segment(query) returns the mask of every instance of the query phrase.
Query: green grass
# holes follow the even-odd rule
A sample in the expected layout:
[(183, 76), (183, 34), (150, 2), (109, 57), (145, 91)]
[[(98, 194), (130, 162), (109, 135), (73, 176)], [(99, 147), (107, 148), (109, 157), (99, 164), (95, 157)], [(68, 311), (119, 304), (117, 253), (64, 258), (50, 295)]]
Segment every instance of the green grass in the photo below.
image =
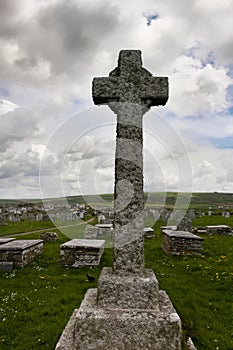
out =
[(20, 233), (28, 232), (36, 230), (45, 229), (54, 227), (54, 224), (49, 220), (45, 220), (47, 221), (35, 221), (15, 222), (8, 222), (6, 226), (4, 226), (0, 225), (0, 236), (15, 234)]
[[(59, 232), (59, 241), (51, 243), (45, 243), (42, 256), (37, 258), (34, 262), (23, 269), (16, 269), (11, 273), (1, 273), (0, 295), (1, 299), (0, 314), (0, 349), (6, 350), (54, 349), (61, 333), (75, 308), (79, 306), (87, 289), (96, 287), (97, 283), (88, 283), (85, 276), (88, 272), (96, 277), (96, 281), (103, 266), (111, 266), (111, 249), (105, 249), (100, 267), (75, 269), (59, 268), (59, 246), (69, 238)], [(227, 236), (204, 236), (204, 252), (202, 257), (169, 257), (164, 254), (161, 248), (161, 238), (158, 227), (163, 223), (158, 221), (155, 225), (155, 239), (145, 241), (145, 248), (146, 266), (154, 270), (159, 281), (161, 289), (166, 290), (181, 318), (186, 334), (191, 335), (198, 350), (233, 350), (233, 271), (232, 267), (233, 255), (233, 237)], [(38, 232), (19, 239), (39, 238)], [(196, 221), (206, 219), (214, 221), (214, 217), (206, 217)], [(199, 224), (203, 226), (203, 221)]]

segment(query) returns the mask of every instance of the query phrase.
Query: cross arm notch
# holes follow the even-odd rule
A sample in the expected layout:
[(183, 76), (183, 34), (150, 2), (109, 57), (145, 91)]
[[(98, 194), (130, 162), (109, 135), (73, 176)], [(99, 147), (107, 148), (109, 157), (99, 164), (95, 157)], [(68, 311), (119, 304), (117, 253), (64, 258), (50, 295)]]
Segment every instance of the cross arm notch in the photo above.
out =
[(146, 76), (148, 77), (144, 77), (140, 95), (142, 101), (149, 109), (152, 105), (153, 106), (165, 105), (168, 99), (169, 95), (168, 90), (169, 92), (168, 81), (168, 77), (160, 77)]
[(92, 88), (92, 94), (93, 100), (96, 105), (102, 104), (106, 104), (112, 102), (118, 102), (119, 100), (118, 82), (118, 78), (117, 77), (113, 77), (109, 76), (111, 77), (101, 77), (95, 78), (93, 79)]

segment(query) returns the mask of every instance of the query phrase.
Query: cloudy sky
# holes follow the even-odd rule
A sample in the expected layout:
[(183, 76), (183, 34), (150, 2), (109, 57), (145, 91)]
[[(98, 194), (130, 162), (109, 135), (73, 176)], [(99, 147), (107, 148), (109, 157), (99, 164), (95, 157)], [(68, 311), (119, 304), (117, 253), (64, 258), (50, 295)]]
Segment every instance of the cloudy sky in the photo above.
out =
[(121, 49), (138, 49), (142, 51), (143, 65), (155, 76), (169, 76), (169, 100), (165, 107), (154, 107), (144, 117), (144, 149), (145, 189), (152, 191), (216, 191), (233, 192), (233, 38), (232, 34), (233, 20), (233, 2), (229, 0), (146, 0), (142, 1), (136, 0), (0, 0), (0, 7), (0, 155), (0, 198), (27, 198), (53, 196), (113, 192), (113, 177), (115, 128), (116, 116), (105, 106), (93, 106), (91, 95), (91, 83), (94, 76), (106, 76), (116, 66), (118, 54)]

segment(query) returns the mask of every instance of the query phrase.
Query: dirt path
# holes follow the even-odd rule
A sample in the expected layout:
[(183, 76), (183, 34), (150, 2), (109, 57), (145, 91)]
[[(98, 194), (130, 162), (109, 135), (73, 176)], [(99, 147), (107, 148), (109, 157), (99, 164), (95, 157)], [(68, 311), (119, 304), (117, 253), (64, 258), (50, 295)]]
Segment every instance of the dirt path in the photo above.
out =
[(46, 228), (37, 230), (29, 231), (22, 233), (8, 234), (10, 235), (1, 236), (0, 238), (5, 238), (18, 236), (27, 235), (34, 233), (38, 233), (48, 231), (52, 231), (58, 229), (62, 229), (62, 228), (78, 226), (84, 224), (86, 224), (94, 220), (94, 218), (92, 218), (88, 220), (84, 222), (84, 221), (77, 224), (66, 225), (55, 227), (57, 226), (50, 228)]

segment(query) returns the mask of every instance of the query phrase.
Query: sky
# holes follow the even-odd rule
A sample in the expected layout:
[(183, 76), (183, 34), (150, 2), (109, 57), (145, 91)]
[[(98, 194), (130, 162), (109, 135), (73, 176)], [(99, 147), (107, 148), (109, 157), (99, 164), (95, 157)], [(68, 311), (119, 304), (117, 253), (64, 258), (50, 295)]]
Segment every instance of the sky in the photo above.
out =
[(233, 2), (229, 0), (143, 0), (68, 0), (1, 0), (0, 7), (0, 198), (25, 198), (54, 197), (66, 195), (113, 193), (114, 159), (116, 116), (107, 106), (94, 106), (91, 94), (92, 77), (107, 76), (116, 66), (119, 51), (123, 49), (138, 49), (142, 51), (143, 66), (155, 76), (167, 76), (169, 80), (169, 99), (165, 107), (154, 107), (143, 117), (144, 127), (144, 175), (145, 191), (206, 191), (233, 192), (233, 38), (232, 34), (233, 20)]

